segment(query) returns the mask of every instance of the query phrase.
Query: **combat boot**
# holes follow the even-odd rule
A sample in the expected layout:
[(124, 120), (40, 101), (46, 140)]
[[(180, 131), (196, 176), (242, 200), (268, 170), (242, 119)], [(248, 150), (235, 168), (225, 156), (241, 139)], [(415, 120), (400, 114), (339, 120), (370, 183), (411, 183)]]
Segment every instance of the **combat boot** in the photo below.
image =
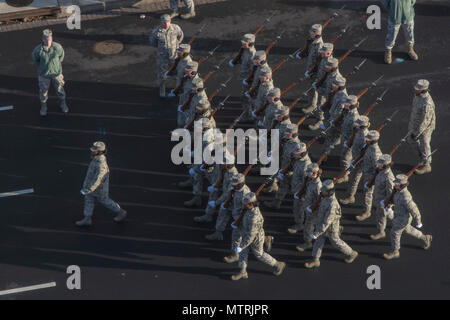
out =
[(68, 113), (69, 111), (69, 109), (67, 105), (65, 100), (63, 100), (62, 102), (61, 100), (60, 107), (63, 113)]
[(121, 210), (113, 220), (117, 223), (119, 223), (123, 221), (124, 221), (127, 216), (127, 211), (123, 210)]
[(312, 248), (312, 244), (310, 243), (304, 243), (296, 246), (296, 250), (300, 252), (303, 252), (307, 250)]
[(411, 60), (415, 60), (416, 61), (418, 60), (418, 56), (416, 52), (415, 53), (414, 48), (413, 46), (409, 46), (408, 48), (408, 52), (407, 53)]
[(425, 235), (426, 239), (425, 240), (424, 250), (428, 250), (430, 248), (432, 240), (432, 235)]
[(160, 88), (159, 93), (160, 97), (163, 98), (166, 96), (166, 92), (165, 83), (161, 83), (163, 84), (160, 84)]
[(277, 262), (276, 267), (275, 265), (275, 269), (273, 273), (276, 276), (280, 276), (283, 272), (286, 266), (287, 265), (283, 262)]
[(202, 200), (200, 196), (194, 196), (192, 199), (184, 202), (184, 206), (189, 208), (193, 207), (197, 207), (201, 206), (202, 202)]
[(400, 256), (400, 255), (399, 251), (396, 251), (392, 252), (383, 254), (383, 256), (386, 260), (390, 260), (395, 258), (399, 258)]
[(45, 103), (41, 103), (40, 116), (44, 116), (43, 117), (47, 115), (47, 104)]
[(241, 271), (241, 272), (235, 275), (233, 275), (231, 276), (231, 280), (236, 281), (242, 279), (248, 279), (248, 273), (245, 271)]
[(174, 18), (180, 15), (179, 14), (177, 11), (172, 11), (169, 15), (172, 20)]
[(81, 220), (76, 222), (76, 226), (81, 227), (87, 227), (92, 226), (92, 219), (90, 217), (86, 217)]
[(420, 175), (431, 172), (432, 170), (431, 165), (427, 164), (429, 165), (426, 165), (416, 170), (415, 173), (416, 174)]
[(370, 235), (370, 238), (373, 240), (377, 240), (382, 239), (386, 237), (386, 233), (384, 232), (379, 232), (379, 233), (372, 235)]
[(354, 251), (353, 251), (350, 256), (345, 259), (345, 262), (348, 264), (352, 263), (358, 256), (358, 252)]
[(210, 215), (204, 214), (206, 215), (198, 216), (194, 217), (194, 222), (201, 223), (205, 223), (210, 222), (212, 221), (212, 217)]
[(281, 205), (281, 200), (274, 199), (273, 201), (265, 201), (264, 204), (266, 207), (273, 209), (277, 209), (276, 210), (280, 209)]
[(274, 237), (272, 236), (266, 236), (265, 239), (264, 244), (265, 250), (266, 252), (270, 252), (271, 251), (274, 239)]
[(308, 128), (312, 131), (318, 130), (319, 129), (322, 124), (323, 126), (323, 122), (321, 120), (319, 121), (314, 124), (312, 124), (308, 125)]
[(239, 254), (235, 253), (228, 256), (227, 256), (223, 258), (224, 262), (231, 264), (232, 263), (239, 261)]
[(219, 241), (223, 240), (223, 236), (222, 232), (218, 231), (215, 231), (215, 232), (209, 235), (206, 235), (205, 238), (206, 240), (215, 241)]
[(193, 185), (192, 180), (190, 177), (188, 180), (177, 183), (179, 184), (176, 185), (180, 188), (185, 188), (192, 187)]
[(350, 196), (348, 197), (343, 199), (339, 199), (339, 202), (344, 205), (351, 204), (353, 204), (355, 202), (355, 198), (354, 196)]
[(384, 60), (386, 64), (391, 64), (392, 62), (392, 50), (390, 49), (386, 49), (385, 54)]
[(192, 18), (196, 16), (196, 14), (195, 10), (192, 10), (192, 11), (186, 14), (182, 14), (180, 17), (183, 19), (188, 19)]
[(361, 221), (363, 221), (367, 219), (371, 216), (371, 212), (364, 212), (363, 214), (356, 216), (356, 220)]
[(309, 269), (320, 267), (320, 260), (318, 259), (316, 259), (310, 262), (305, 263), (305, 267)]
[(316, 107), (312, 105), (311, 106), (304, 108), (301, 109), (302, 112), (306, 114), (306, 113), (310, 113), (311, 112), (315, 109), (316, 109)]

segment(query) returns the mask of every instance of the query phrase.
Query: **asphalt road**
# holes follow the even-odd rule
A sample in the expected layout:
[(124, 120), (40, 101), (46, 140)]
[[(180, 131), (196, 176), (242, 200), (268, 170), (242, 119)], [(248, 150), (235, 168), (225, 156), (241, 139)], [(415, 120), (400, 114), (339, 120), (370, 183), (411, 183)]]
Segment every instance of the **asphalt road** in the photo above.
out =
[[(352, 265), (346, 265), (337, 251), (326, 245), (320, 269), (312, 271), (303, 268), (303, 263), (310, 258), (310, 253), (300, 254), (294, 250), (300, 236), (286, 234), (285, 230), (292, 223), (291, 198), (285, 201), (280, 212), (263, 209), (266, 231), (276, 237), (272, 255), (288, 264), (282, 277), (274, 277), (268, 267), (250, 258), (249, 279), (235, 283), (228, 279), (238, 266), (224, 264), (220, 259), (228, 253), (230, 235), (220, 244), (207, 243), (203, 237), (212, 230), (213, 225), (197, 225), (191, 219), (203, 209), (185, 209), (181, 203), (190, 198), (190, 191), (176, 189), (176, 183), (187, 177), (186, 169), (171, 164), (169, 131), (175, 127), (176, 101), (159, 99), (155, 82), (155, 50), (147, 45), (147, 37), (158, 22), (158, 14), (149, 14), (144, 20), (135, 15), (85, 22), (81, 30), (69, 31), (62, 25), (53, 28), (55, 38), (66, 50), (64, 69), (70, 114), (65, 117), (60, 113), (54, 93), (49, 102), (49, 117), (40, 119), (36, 71), (30, 57), (31, 51), (39, 43), (41, 29), (0, 33), (0, 106), (14, 105), (14, 110), (0, 112), (0, 192), (34, 188), (33, 194), (0, 199), (0, 290), (52, 282), (56, 282), (56, 287), (0, 297), (4, 299), (345, 299), (383, 299), (450, 298), (450, 218), (448, 214), (450, 173), (448, 166), (450, 131), (447, 125), (450, 121), (449, 102), (450, 71), (448, 40), (450, 7), (442, 2), (418, 3), (416, 21), (416, 47), (420, 58), (419, 62), (408, 61), (402, 33), (393, 57), (401, 59), (389, 66), (382, 63), (386, 18), (383, 14), (382, 30), (368, 31), (362, 17), (369, 2), (351, 1), (310, 1), (234, 0), (200, 7), (193, 21), (178, 21), (189, 39), (204, 22), (209, 25), (193, 44), (193, 54), (197, 60), (218, 44), (222, 45), (214, 57), (200, 68), (205, 75), (214, 64), (237, 53), (240, 35), (246, 32), (254, 32), (259, 24), (274, 11), (275, 16), (257, 38), (257, 48), (265, 48), (282, 29), (286, 31), (268, 59), (272, 67), (303, 44), (309, 25), (322, 22), (344, 4), (348, 4), (342, 15), (326, 28), (325, 39), (330, 39), (351, 21), (356, 25), (337, 43), (335, 56), (340, 56), (363, 36), (370, 36), (363, 46), (344, 61), (340, 70), (347, 73), (364, 58), (368, 59), (362, 70), (349, 81), (349, 91), (356, 94), (383, 73), (385, 79), (361, 99), (362, 110), (366, 109), (385, 88), (390, 88), (384, 100), (370, 116), (375, 127), (396, 109), (400, 110), (393, 123), (384, 129), (380, 144), (383, 151), (388, 152), (406, 132), (413, 93), (412, 86), (417, 79), (425, 78), (431, 81), (431, 93), (436, 104), (437, 126), (431, 146), (439, 149), (434, 158), (432, 174), (412, 177), (410, 190), (422, 213), (425, 231), (435, 237), (431, 249), (425, 253), (420, 247), (421, 243), (405, 235), (402, 240), (401, 259), (387, 262), (380, 257), (390, 249), (389, 238), (374, 243), (367, 236), (375, 231), (374, 219), (359, 224), (354, 218), (361, 210), (361, 190), (356, 204), (343, 208), (344, 239), (361, 254)], [(122, 225), (114, 224), (111, 213), (100, 207), (95, 210), (94, 225), (90, 230), (78, 230), (73, 223), (82, 217), (83, 200), (79, 193), (90, 157), (88, 147), (95, 140), (104, 140), (108, 147), (108, 159), (111, 169), (111, 196), (129, 211), (129, 219)], [(239, 113), (239, 84), (236, 76), (231, 87), (213, 101), (217, 104), (226, 93), (233, 94), (229, 104), (216, 117), (219, 126), (225, 128)], [(304, 74), (304, 62), (290, 61), (274, 75), (276, 85), (283, 88)], [(92, 51), (95, 42), (114, 38), (125, 43), (125, 50), (117, 56), (101, 56)], [(395, 173), (406, 172), (417, 162), (416, 153), (406, 144), (395, 155)], [(77, 264), (82, 270), (82, 290), (66, 289), (66, 267)], [(367, 290), (367, 268), (371, 265), (381, 266), (382, 290)], [(224, 80), (238, 71), (227, 67), (208, 81), (207, 89), (210, 93)], [(337, 176), (338, 149), (324, 166), (326, 178)], [(283, 100), (287, 105), (308, 87), (304, 84), (288, 92)], [(248, 182), (254, 192), (263, 179), (253, 175)], [(300, 134), (306, 141), (316, 134), (303, 129)], [(321, 145), (314, 145), (311, 154), (317, 158)], [(344, 195), (345, 185), (338, 185), (338, 196)], [(299, 119), (298, 107), (292, 118)], [(270, 199), (266, 194), (260, 200)]]

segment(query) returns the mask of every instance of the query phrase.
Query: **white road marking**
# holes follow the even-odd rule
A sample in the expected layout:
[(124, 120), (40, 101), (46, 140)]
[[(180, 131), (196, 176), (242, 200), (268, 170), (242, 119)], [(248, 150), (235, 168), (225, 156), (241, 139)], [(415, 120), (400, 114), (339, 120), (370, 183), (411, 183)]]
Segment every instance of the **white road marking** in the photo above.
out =
[(19, 288), (12, 289), (8, 290), (0, 291), (0, 296), (18, 293), (42, 289), (54, 287), (56, 286), (56, 282), (51, 282), (49, 283), (41, 284), (37, 285)]
[(30, 189), (21, 190), (10, 192), (0, 193), (0, 198), (14, 196), (25, 194), (34, 193), (34, 189), (32, 188)]
[(12, 110), (14, 107), (12, 106), (7, 106), (3, 107), (0, 107), (0, 111)]

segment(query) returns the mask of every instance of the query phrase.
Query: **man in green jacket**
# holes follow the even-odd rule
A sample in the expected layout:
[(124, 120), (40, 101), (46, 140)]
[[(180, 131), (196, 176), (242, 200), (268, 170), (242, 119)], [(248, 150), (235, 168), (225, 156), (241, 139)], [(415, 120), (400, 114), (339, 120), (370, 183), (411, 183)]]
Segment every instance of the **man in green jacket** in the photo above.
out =
[(413, 60), (418, 60), (418, 56), (414, 50), (414, 5), (417, 0), (383, 0), (383, 5), (388, 13), (388, 32), (386, 37), (385, 46), (386, 49), (385, 54), (385, 61), (388, 65), (392, 63), (392, 49), (394, 46), (400, 27), (403, 26), (405, 37), (408, 44), (408, 55)]
[(38, 68), (38, 77), (40, 92), (40, 99), (41, 103), (40, 116), (47, 116), (47, 104), (49, 87), (52, 81), (58, 96), (63, 113), (67, 113), (69, 110), (66, 104), (66, 96), (64, 88), (64, 78), (62, 72), (62, 62), (64, 58), (64, 51), (62, 47), (59, 43), (53, 42), (52, 31), (48, 29), (43, 30), (42, 43), (35, 48), (32, 53), (32, 58)]

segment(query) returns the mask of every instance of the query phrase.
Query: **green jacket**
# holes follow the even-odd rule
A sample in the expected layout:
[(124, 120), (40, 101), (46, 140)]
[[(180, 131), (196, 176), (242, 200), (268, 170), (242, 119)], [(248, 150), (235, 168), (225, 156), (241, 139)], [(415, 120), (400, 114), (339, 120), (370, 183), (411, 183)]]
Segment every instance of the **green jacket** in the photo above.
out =
[(40, 76), (48, 78), (53, 78), (58, 76), (62, 74), (62, 62), (64, 58), (64, 50), (59, 43), (53, 42), (51, 47), (47, 50), (42, 44), (38, 45), (32, 52), (32, 58), (38, 67), (38, 72)]
[(415, 13), (414, 10), (414, 6), (417, 0), (383, 0), (383, 7), (387, 10), (389, 17), (390, 21), (397, 25), (402, 24), (413, 21)]

